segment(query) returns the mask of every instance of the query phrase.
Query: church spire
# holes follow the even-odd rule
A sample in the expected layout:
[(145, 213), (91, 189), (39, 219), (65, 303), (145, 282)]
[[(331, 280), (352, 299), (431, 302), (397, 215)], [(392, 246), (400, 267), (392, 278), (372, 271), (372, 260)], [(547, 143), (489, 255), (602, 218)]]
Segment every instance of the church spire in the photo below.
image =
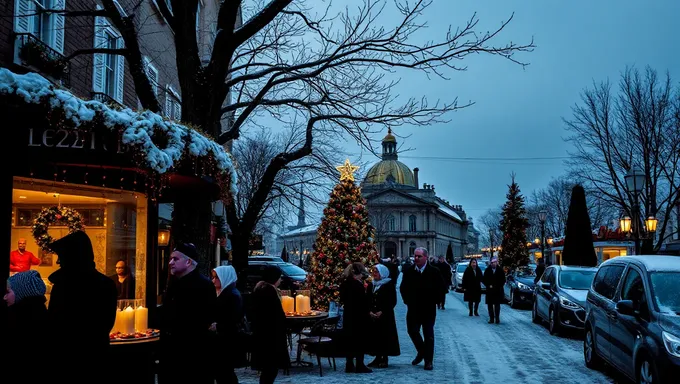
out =
[(382, 160), (397, 160), (398, 158), (396, 147), (397, 143), (395, 136), (392, 133), (391, 128), (388, 127), (388, 131), (387, 135), (383, 138), (382, 143), (383, 152), (382, 153)]

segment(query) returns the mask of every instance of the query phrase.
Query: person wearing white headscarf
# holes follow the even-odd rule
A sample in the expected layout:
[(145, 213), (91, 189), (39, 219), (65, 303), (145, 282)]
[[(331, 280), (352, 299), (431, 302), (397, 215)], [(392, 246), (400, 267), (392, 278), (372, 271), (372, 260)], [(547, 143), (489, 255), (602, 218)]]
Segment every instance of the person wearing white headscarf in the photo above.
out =
[(217, 298), (215, 316), (216, 321), (211, 325), (210, 330), (216, 333), (215, 345), (213, 349), (214, 365), (214, 378), (218, 384), (229, 383), (227, 384), (239, 383), (233, 368), (243, 367), (246, 363), (244, 347), (241, 343), (240, 331), (244, 320), (244, 313), (242, 296), (236, 287), (237, 277), (235, 269), (231, 266), (219, 266), (211, 271), (211, 277), (217, 293)]
[(371, 344), (368, 351), (376, 358), (369, 365), (370, 367), (381, 368), (387, 368), (388, 364), (388, 356), (400, 356), (400, 349), (394, 311), (397, 302), (396, 287), (396, 281), (390, 278), (390, 272), (388, 267), (381, 264), (376, 264), (372, 270), (372, 281), (367, 290), (370, 304), (370, 313), (372, 321), (371, 326)]

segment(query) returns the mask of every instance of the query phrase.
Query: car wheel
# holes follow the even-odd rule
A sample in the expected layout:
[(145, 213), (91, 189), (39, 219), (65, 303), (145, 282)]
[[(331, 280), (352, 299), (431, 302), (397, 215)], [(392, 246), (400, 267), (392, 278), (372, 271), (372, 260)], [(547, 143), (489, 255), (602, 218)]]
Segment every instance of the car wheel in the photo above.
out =
[(587, 327), (584, 342), (584, 358), (585, 364), (588, 368), (593, 369), (599, 369), (601, 366), (601, 360), (595, 348), (595, 341), (593, 333), (591, 329)]
[(555, 335), (559, 333), (559, 319), (557, 313), (552, 309), (554, 308), (550, 308), (549, 313), (549, 330), (550, 334)]
[(532, 312), (532, 322), (536, 324), (540, 324), (541, 323), (541, 319), (538, 314), (537, 309), (537, 305), (535, 297), (533, 301)]
[(650, 384), (659, 382), (659, 378), (654, 361), (650, 359), (646, 356), (643, 356), (640, 361), (638, 365), (637, 374), (637, 382), (641, 384)]

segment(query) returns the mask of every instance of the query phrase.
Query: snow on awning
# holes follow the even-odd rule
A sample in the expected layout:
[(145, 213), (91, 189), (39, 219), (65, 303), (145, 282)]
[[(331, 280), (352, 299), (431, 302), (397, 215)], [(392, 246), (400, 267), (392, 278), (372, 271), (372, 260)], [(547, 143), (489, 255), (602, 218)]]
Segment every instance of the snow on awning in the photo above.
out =
[[(161, 174), (168, 172), (186, 155), (213, 161), (219, 175), (229, 174), (231, 179), (229, 190), (233, 196), (237, 193), (237, 177), (231, 155), (221, 146), (196, 130), (166, 119), (160, 115), (149, 111), (134, 111), (129, 108), (116, 109), (96, 100), (83, 100), (66, 90), (59, 88), (37, 73), (30, 73), (22, 75), (16, 74), (5, 68), (0, 68), (0, 100), (12, 97), (27, 104), (44, 105), (53, 110), (62, 110), (65, 118), (76, 129), (81, 126), (96, 121), (102, 121), (104, 126), (112, 131), (121, 131), (122, 143), (142, 153), (148, 169)], [(152, 139), (163, 133), (164, 149), (157, 146)]]

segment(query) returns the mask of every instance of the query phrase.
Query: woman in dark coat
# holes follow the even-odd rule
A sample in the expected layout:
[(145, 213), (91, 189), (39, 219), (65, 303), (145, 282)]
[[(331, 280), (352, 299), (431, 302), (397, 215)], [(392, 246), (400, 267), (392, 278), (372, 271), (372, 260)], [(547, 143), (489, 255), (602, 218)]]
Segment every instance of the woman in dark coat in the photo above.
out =
[(473, 309), (475, 316), (479, 316), (478, 309), (481, 299), (481, 284), (483, 280), (483, 273), (476, 259), (472, 259), (464, 272), (462, 283), (462, 287), (464, 291), (464, 301), (468, 301), (469, 311), (469, 316), (473, 316)]
[(397, 303), (396, 284), (390, 277), (390, 271), (386, 266), (379, 264), (374, 267), (372, 271), (373, 282), (367, 286), (367, 290), (369, 298), (370, 308), (370, 314), (372, 321), (370, 330), (371, 340), (369, 349), (371, 353), (376, 358), (367, 366), (371, 367), (387, 368), (388, 364), (388, 356), (400, 356), (400, 348), (395, 318), (394, 309)]
[(267, 266), (263, 271), (263, 281), (258, 282), (252, 294), (253, 305), (252, 318), (253, 346), (252, 361), (251, 365), (253, 369), (261, 371), (260, 384), (273, 384), (280, 369), (287, 369), (290, 365), (290, 359), (287, 342), (287, 333), (286, 320), (277, 287), (280, 282), (281, 272), (279, 268), (272, 266)]
[(494, 256), (484, 273), (484, 283), (486, 287), (486, 302), (490, 318), (488, 323), (500, 324), (500, 309), (504, 299), (504, 294), (503, 287), (506, 281), (505, 273), (502, 267), (498, 266), (498, 259)]
[(24, 376), (23, 380), (28, 383), (40, 383), (47, 382), (49, 369), (41, 366), (41, 357), (35, 352), (49, 349), (47, 342), (49, 323), (47, 317), (46, 299), (44, 295), (46, 291), (46, 287), (39, 273), (35, 269), (15, 274), (8, 279), (4, 299), (8, 307), (8, 327), (5, 333), (6, 351), (10, 353), (7, 362), (12, 364), (3, 374), (7, 377), (12, 377), (13, 372), (17, 377)]
[(346, 372), (367, 373), (373, 372), (364, 364), (364, 355), (366, 351), (371, 323), (370, 310), (370, 305), (363, 281), (367, 274), (366, 268), (360, 262), (354, 262), (347, 267), (343, 274), (343, 281), (339, 288), (340, 296), (340, 300), (344, 307), (343, 320), (343, 330), (345, 337), (347, 357), (346, 366)]
[(242, 296), (236, 287), (237, 277), (235, 270), (232, 266), (219, 266), (211, 271), (211, 279), (216, 288), (217, 294), (215, 320), (210, 329), (217, 334), (214, 347), (215, 367), (215, 379), (218, 384), (238, 384), (238, 379), (233, 369), (245, 366), (245, 353), (239, 339), (239, 332), (244, 316)]

